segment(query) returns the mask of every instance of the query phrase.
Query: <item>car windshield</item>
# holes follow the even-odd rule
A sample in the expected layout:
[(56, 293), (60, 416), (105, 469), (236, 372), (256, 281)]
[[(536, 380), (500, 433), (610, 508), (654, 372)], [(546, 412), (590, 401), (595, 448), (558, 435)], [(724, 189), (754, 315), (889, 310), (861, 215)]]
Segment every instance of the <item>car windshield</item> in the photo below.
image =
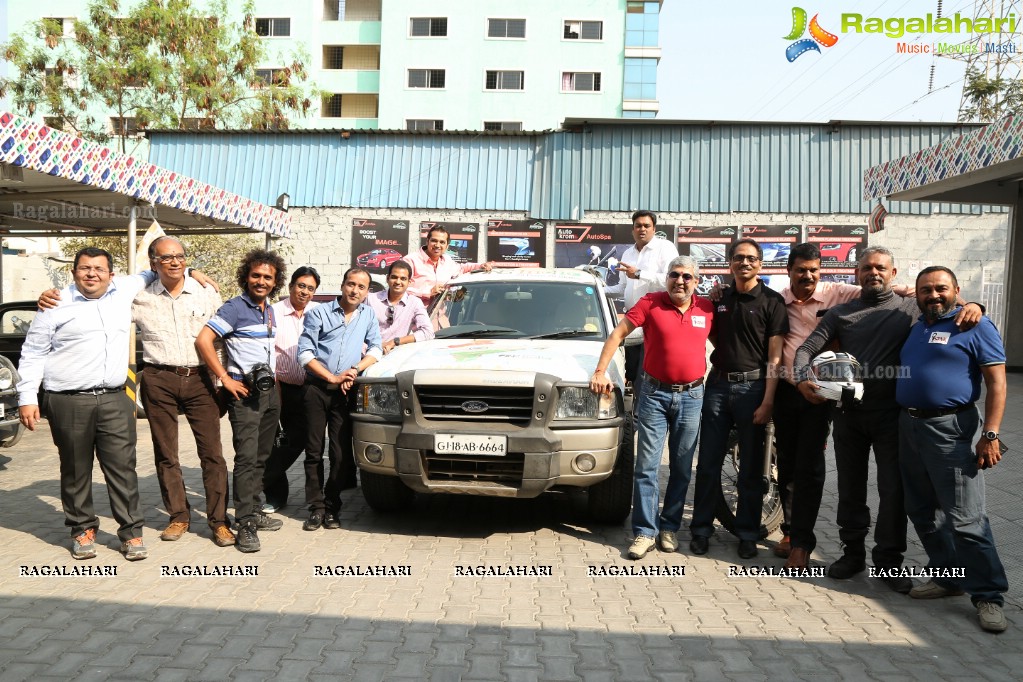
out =
[(591, 285), (569, 282), (537, 282), (478, 281), (450, 286), (432, 308), (431, 317), (437, 338), (470, 338), (479, 336), (515, 338), (579, 338), (603, 341), (608, 335), (596, 288)]

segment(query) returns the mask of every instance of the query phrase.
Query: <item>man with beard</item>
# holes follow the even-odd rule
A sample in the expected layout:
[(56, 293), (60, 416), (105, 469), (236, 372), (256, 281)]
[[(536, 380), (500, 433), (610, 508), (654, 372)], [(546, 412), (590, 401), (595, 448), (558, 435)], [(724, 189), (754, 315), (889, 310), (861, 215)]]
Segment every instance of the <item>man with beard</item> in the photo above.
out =
[[(227, 410), (232, 429), (235, 454), (233, 481), (235, 511), (239, 529), (235, 548), (242, 552), (258, 552), (261, 548), (257, 530), (277, 531), (283, 524), (280, 520), (271, 518), (261, 511), (262, 473), (273, 445), (279, 420), (280, 404), (273, 382), (276, 360), (273, 350), (276, 325), (272, 309), (267, 300), (281, 289), (285, 283), (284, 261), (276, 252), (255, 249), (247, 253), (237, 271), (237, 282), (243, 293), (226, 302), (200, 332), (195, 342), (196, 349), (208, 368), (221, 382), (229, 397)], [(227, 358), (227, 368), (219, 361), (213, 342), (218, 336), (224, 340)]]
[(446, 254), (449, 241), (449, 234), (443, 226), (435, 226), (427, 233), (427, 244), (408, 254), (403, 260), (411, 266), (409, 292), (418, 297), (427, 306), (444, 290), (446, 283), (460, 274), (481, 268), (488, 273), (492, 267), (490, 263), (459, 263)]
[(321, 282), (318, 272), (310, 266), (302, 266), (293, 271), (289, 285), (289, 295), (272, 306), (278, 326), (275, 342), (277, 388), (280, 392), (281, 411), (279, 432), (264, 471), (263, 486), (265, 501), (261, 511), (270, 514), (286, 506), (289, 495), (287, 472), (304, 450), (306, 439), (306, 423), (302, 392), (306, 372), (297, 360), (297, 344), (303, 328), (304, 314), (319, 304), (311, 300)]
[[(959, 286), (953, 271), (938, 265), (920, 271), (916, 285), (917, 302), (922, 313), (902, 347), (900, 359), (907, 372), (897, 379), (896, 398), (903, 408), (899, 417), (899, 456), (905, 491), (906, 509), (929, 557), (928, 567), (939, 575), (910, 591), (911, 598), (930, 599), (969, 593), (978, 615), (981, 628), (990, 632), (1003, 632), (1007, 626), (1002, 607), (1008, 586), (1005, 571), (996, 550), (986, 510), (983, 470), (996, 465), (1002, 457), (998, 433), (1006, 401), (1005, 351), (996, 328), (987, 318), (968, 331), (959, 330), (954, 321)], [(984, 416), (982, 420), (975, 402), (980, 398), (981, 376), (986, 388)], [(960, 577), (952, 569), (962, 569)]]
[[(636, 413), (638, 443), (634, 474), (634, 497), (632, 521), (634, 540), (628, 551), (629, 559), (642, 559), (657, 543), (664, 552), (677, 551), (676, 534), (680, 526), (699, 430), (704, 391), (703, 380), (706, 369), (706, 342), (713, 333), (714, 307), (708, 300), (693, 296), (698, 280), (697, 263), (686, 255), (669, 262), (665, 283), (667, 291), (646, 294), (629, 311), (605, 342), (589, 386), (594, 393), (611, 393), (612, 382), (605, 372), (619, 346), (636, 327), (644, 328), (644, 342), (647, 347)], [(666, 432), (669, 439), (669, 473), (663, 509), (658, 518), (658, 473)]]
[[(307, 439), (305, 449), (306, 499), (310, 512), (302, 530), (339, 529), (340, 494), (345, 480), (354, 481), (356, 477), (348, 392), (358, 375), (381, 357), (381, 337), (376, 316), (365, 300), (369, 292), (370, 274), (364, 268), (352, 267), (345, 273), (341, 293), (335, 301), (321, 305), (307, 313), (298, 346), (298, 359), (308, 372), (302, 394), (307, 418)], [(323, 444), (325, 427), (329, 438), (328, 455), (330, 469), (328, 477), (324, 481)]]
[(703, 405), (700, 449), (696, 478), (690, 549), (697, 555), (707, 554), (709, 539), (714, 532), (714, 518), (729, 433), (734, 426), (738, 433), (739, 460), (738, 501), (735, 518), (735, 534), (739, 539), (738, 556), (750, 559), (758, 554), (756, 542), (760, 538), (762, 454), (766, 425), (771, 418), (778, 381), (784, 335), (790, 331), (783, 298), (758, 280), (763, 254), (762, 248), (755, 240), (746, 238), (732, 244), (727, 252), (734, 283), (725, 290), (715, 308), (716, 347), (711, 357), (712, 366)]
[(421, 300), (407, 292), (411, 274), (411, 268), (407, 262), (398, 260), (390, 265), (387, 276), (388, 290), (370, 294), (367, 298), (377, 317), (383, 343), (382, 349), (385, 354), (390, 352), (400, 345), (424, 341), (434, 338), (434, 333), (429, 316)]
[[(617, 284), (606, 289), (607, 296), (623, 296), (625, 312), (629, 311), (645, 294), (663, 290), (669, 263), (678, 256), (677, 248), (667, 239), (655, 238), (657, 217), (652, 211), (638, 210), (632, 216), (634, 245), (627, 248), (617, 266), (619, 280)], [(625, 346), (625, 379), (634, 383), (634, 389), (639, 390), (634, 381), (644, 367), (644, 344)]]
[[(906, 515), (903, 502), (903, 490), (898, 461), (898, 406), (895, 400), (895, 378), (899, 373), (899, 351), (915, 318), (917, 307), (915, 301), (896, 296), (891, 286), (897, 271), (893, 256), (887, 248), (877, 246), (865, 249), (859, 259), (857, 273), (862, 292), (860, 299), (830, 309), (794, 356), (794, 372), (800, 393), (811, 403), (823, 402), (815, 392), (818, 386), (809, 380), (810, 362), (833, 340), (837, 339), (842, 351), (853, 355), (863, 368), (864, 395), (860, 404), (845, 404), (833, 412), (839, 502), (837, 516), (840, 537), (844, 547), (843, 555), (828, 568), (828, 575), (837, 580), (849, 579), (866, 569), (865, 541), (870, 525), (870, 511), (866, 501), (869, 455), (873, 447), (876, 466), (879, 501), (872, 554), (873, 565), (881, 570), (882, 578), (891, 589), (907, 594), (913, 583), (899, 573), (906, 548)], [(971, 303), (964, 312), (964, 324), (979, 320), (983, 310)]]

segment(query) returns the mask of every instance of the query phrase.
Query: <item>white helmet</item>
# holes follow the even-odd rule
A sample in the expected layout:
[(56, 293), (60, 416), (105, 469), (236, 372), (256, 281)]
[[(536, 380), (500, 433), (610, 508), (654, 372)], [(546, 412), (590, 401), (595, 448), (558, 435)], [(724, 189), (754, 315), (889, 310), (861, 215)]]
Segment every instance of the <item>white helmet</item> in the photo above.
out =
[(847, 353), (827, 351), (819, 355), (812, 361), (810, 371), (810, 378), (818, 387), (815, 392), (819, 396), (826, 399), (838, 401), (838, 406), (848, 403), (858, 402), (862, 400), (864, 389), (862, 381), (862, 369), (855, 357)]

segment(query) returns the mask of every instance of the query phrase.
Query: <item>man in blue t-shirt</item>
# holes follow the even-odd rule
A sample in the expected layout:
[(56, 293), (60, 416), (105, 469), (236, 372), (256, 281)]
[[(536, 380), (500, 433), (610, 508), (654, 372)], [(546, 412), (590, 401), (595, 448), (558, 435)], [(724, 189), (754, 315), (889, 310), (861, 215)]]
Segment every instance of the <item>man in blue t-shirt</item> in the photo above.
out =
[[(984, 631), (1003, 632), (1007, 626), (1002, 610), (1004, 592), (1008, 589), (1006, 575), (997, 552), (986, 513), (983, 470), (995, 465), (1002, 458), (998, 433), (1006, 401), (1005, 355), (1003, 344), (993, 323), (985, 318), (976, 326), (964, 332), (954, 324), (959, 288), (954, 272), (940, 265), (923, 269), (917, 277), (916, 296), (922, 315), (902, 347), (900, 361), (904, 370), (897, 379), (896, 398), (902, 408), (899, 421), (899, 459), (904, 488), (906, 510), (928, 554), (932, 580), (909, 591), (912, 598), (929, 599), (969, 593)], [(982, 377), (987, 388), (983, 420), (976, 405)]]

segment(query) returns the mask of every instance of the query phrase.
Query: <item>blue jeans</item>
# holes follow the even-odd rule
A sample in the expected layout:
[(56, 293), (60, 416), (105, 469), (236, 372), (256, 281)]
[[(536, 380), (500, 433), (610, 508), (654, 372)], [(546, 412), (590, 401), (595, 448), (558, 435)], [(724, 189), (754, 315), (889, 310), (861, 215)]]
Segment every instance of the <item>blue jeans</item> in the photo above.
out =
[[(680, 527), (699, 432), (704, 393), (704, 387), (700, 385), (684, 392), (674, 392), (653, 386), (651, 382), (643, 380), (640, 385), (636, 416), (638, 439), (637, 452), (634, 470), (634, 498), (632, 522), (634, 536), (655, 537), (659, 530), (677, 531)], [(669, 475), (661, 516), (657, 518), (659, 491), (658, 474), (666, 433), (669, 445)]]
[(963, 568), (964, 578), (935, 578), (934, 582), (944, 587), (965, 589), (975, 604), (981, 601), (1003, 604), (1003, 594), (1008, 588), (1006, 574), (998, 556), (986, 511), (984, 473), (978, 469), (973, 445), (981, 423), (976, 406), (961, 413), (927, 419), (914, 419), (904, 409), (900, 415), (900, 464), (905, 492), (906, 512), (913, 523), (929, 557), (928, 567), (942, 569)]
[(715, 507), (720, 494), (721, 474), (729, 433), (734, 424), (738, 433), (739, 454), (738, 499), (735, 522), (735, 535), (741, 540), (758, 540), (760, 536), (760, 523), (763, 501), (762, 480), (765, 425), (753, 425), (753, 414), (763, 401), (767, 380), (761, 379), (750, 382), (729, 382), (712, 370), (703, 405), (701, 438), (696, 478), (693, 516), (690, 528), (693, 536), (710, 537), (714, 532)]

